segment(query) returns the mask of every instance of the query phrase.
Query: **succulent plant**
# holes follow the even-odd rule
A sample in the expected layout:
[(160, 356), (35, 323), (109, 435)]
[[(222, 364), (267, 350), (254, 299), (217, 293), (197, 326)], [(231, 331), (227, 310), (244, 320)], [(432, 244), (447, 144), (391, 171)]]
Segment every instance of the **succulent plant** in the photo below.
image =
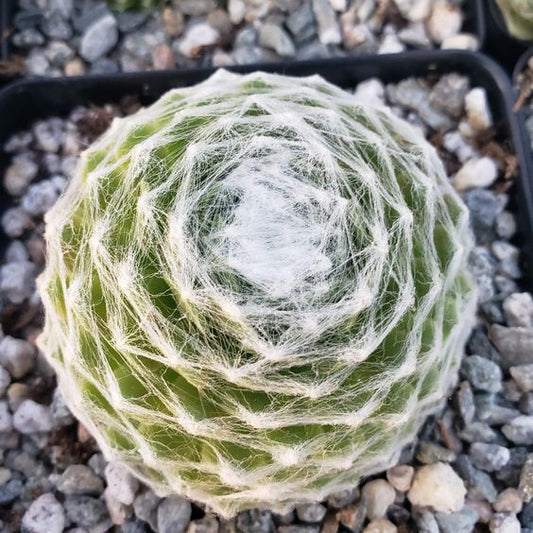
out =
[(533, 40), (533, 0), (496, 0), (501, 12), (508, 30), (510, 34), (519, 39), (528, 40)]
[(115, 123), (85, 152), (71, 184), (46, 219), (47, 267), (38, 281), (47, 317), (40, 345), (56, 370), (60, 388), (72, 410), (95, 437), (109, 459), (122, 462), (160, 494), (179, 493), (205, 503), (225, 516), (261, 504), (283, 512), (296, 502), (317, 500), (393, 463), (429, 413), (436, 408), (455, 379), (462, 348), (474, 317), (475, 289), (464, 264), (471, 245), (467, 210), (448, 182), (437, 153), (413, 127), (384, 108), (358, 105), (351, 95), (317, 77), (295, 78), (263, 73), (241, 75), (220, 71), (199, 85), (169, 91), (153, 105)]

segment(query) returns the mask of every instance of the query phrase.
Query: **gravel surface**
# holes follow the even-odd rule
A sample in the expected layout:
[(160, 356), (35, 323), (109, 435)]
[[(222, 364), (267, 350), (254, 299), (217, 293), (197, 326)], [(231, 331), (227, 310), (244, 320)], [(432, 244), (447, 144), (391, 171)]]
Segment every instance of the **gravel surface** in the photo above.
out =
[(102, 0), (12, 0), (17, 6), (14, 15), (11, 42), (14, 54), (23, 58), (21, 67), (27, 74), (52, 76), (164, 69), (197, 66), (222, 66), (288, 59), (307, 59), (369, 53), (395, 53), (410, 49), (455, 48), (476, 49), (480, 46), (476, 37), (464, 30), (466, 0), (192, 0), (170, 0), (162, 3), (162, 8), (149, 12), (119, 12), (110, 10)]
[(508, 533), (533, 530), (533, 298), (520, 286), (519, 250), (511, 243), (517, 226), (507, 192), (516, 176), (516, 162), (506, 139), (502, 139), (493, 121), (484, 90), (471, 85), (467, 77), (451, 74), (430, 80), (408, 79), (386, 87), (378, 80), (368, 80), (354, 88), (354, 101), (381, 101), (415, 125), (438, 149), (451, 179), (469, 207), (477, 244), (469, 260), (479, 288), (479, 321), (468, 342), (457, 385), (442, 412), (428, 420), (415, 443), (403, 451), (400, 464), (348, 491), (332, 495), (324, 502), (298, 505), (294, 511), (282, 516), (258, 509), (240, 513), (234, 520), (221, 520), (196, 504), (177, 496), (160, 499), (116, 464), (107, 464), (87, 430), (75, 421), (55, 387), (55, 376), (33, 343), (42, 325), (41, 305), (33, 281), (44, 265), (43, 214), (51, 207), (70, 177), (80, 151), (106, 129), (113, 117), (133, 113), (140, 105), (131, 97), (116, 105), (76, 109), (66, 118), (48, 118), (11, 137), (4, 147), (10, 157), (2, 182), (13, 204), (2, 214), (1, 225), (10, 240), (0, 267), (0, 318), (3, 330), (0, 342), (0, 472), (0, 532), (17, 531), (36, 533), (96, 533), (104, 531), (178, 533), (269, 533), (402, 532), (419, 531), (424, 533), (486, 531)]

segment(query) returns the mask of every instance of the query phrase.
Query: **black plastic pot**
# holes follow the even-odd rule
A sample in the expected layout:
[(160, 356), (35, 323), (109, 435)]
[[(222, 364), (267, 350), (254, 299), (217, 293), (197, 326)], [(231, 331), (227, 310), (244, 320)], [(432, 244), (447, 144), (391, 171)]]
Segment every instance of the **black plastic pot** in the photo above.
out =
[(531, 46), (532, 42), (519, 39), (511, 35), (507, 29), (505, 22), (499, 8), (496, 3), (496, 0), (487, 0), (488, 7), (485, 8), (486, 27), (487, 35), (486, 44), (484, 51), (490, 55), (503, 65), (510, 74), (512, 73), (517, 61), (527, 47)]
[[(453, 71), (466, 75), (470, 78), (472, 85), (484, 87), (488, 94), (495, 121), (502, 136), (509, 139), (516, 153), (521, 170), (520, 177), (512, 191), (512, 208), (517, 214), (519, 229), (516, 242), (524, 251), (524, 272), (529, 274), (529, 285), (533, 284), (533, 173), (526, 172), (530, 166), (526, 161), (523, 132), (516, 116), (512, 111), (513, 93), (509, 78), (497, 64), (489, 58), (480, 54), (456, 50), (450, 51), (422, 52), (416, 51), (403, 54), (297, 62), (242, 66), (232, 69), (241, 72), (249, 72), (258, 69), (298, 76), (304, 76), (318, 73), (328, 80), (344, 88), (351, 89), (360, 81), (373, 77), (379, 78), (385, 82), (397, 82), (409, 76), (422, 76), (430, 74), (442, 74)], [(64, 78), (34, 79), (16, 82), (0, 91), (0, 145), (11, 135), (40, 118), (65, 115), (77, 105), (98, 104), (116, 101), (127, 95), (137, 95), (143, 104), (149, 104), (170, 88), (192, 85), (204, 79), (212, 73), (213, 69), (193, 69), (177, 71), (150, 72)], [(9, 201), (5, 194), (0, 200), (0, 209), (5, 209)], [(6, 154), (0, 152), (0, 171), (7, 161)]]
[(9, 0), (0, 0), (0, 59), (4, 60), (8, 59), (9, 55), (9, 50), (10, 30), (12, 2)]

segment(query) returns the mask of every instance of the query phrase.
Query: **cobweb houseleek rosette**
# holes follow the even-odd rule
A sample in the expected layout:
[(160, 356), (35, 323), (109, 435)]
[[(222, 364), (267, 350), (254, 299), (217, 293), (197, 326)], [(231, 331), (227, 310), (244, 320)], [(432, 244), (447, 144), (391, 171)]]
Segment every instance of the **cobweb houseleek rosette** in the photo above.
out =
[(293, 78), (257, 72), (246, 76), (219, 71), (200, 85), (170, 91), (153, 105), (125, 119), (116, 120), (106, 134), (83, 154), (81, 163), (65, 194), (47, 216), (48, 264), (39, 282), (47, 320), (40, 344), (58, 373), (59, 385), (70, 408), (96, 438), (108, 459), (121, 461), (159, 494), (180, 493), (205, 503), (225, 516), (261, 504), (282, 512), (297, 502), (318, 500), (392, 464), (428, 414), (435, 409), (454, 380), (464, 342), (473, 321), (476, 295), (465, 265), (471, 242), (466, 209), (451, 187), (434, 149), (411, 126), (384, 109), (358, 105), (351, 95), (317, 77)]
[(519, 39), (528, 40), (533, 40), (533, 0), (495, 0), (500, 10), (508, 30), (511, 35)]

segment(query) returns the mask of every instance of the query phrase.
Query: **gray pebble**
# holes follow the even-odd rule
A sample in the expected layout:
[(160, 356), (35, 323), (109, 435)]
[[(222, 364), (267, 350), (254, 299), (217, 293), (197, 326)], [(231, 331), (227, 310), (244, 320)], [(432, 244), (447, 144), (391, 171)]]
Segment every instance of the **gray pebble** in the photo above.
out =
[(491, 425), (501, 425), (515, 418), (521, 414), (518, 410), (506, 404), (502, 397), (498, 396), (493, 393), (480, 393), (475, 395), (476, 410), (478, 419)]
[(44, 44), (45, 40), (44, 36), (35, 28), (27, 28), (14, 34), (12, 38), (12, 42), (16, 47), (24, 49), (29, 49)]
[(519, 407), (523, 414), (532, 415), (533, 415), (533, 392), (529, 392), (524, 394), (520, 397)]
[(19, 153), (27, 150), (29, 146), (33, 140), (33, 136), (31, 131), (25, 131), (11, 135), (7, 141), (4, 145), (4, 151), (7, 153)]
[(254, 509), (242, 512), (237, 515), (237, 529), (243, 533), (273, 533), (275, 529), (271, 514), (269, 511), (257, 509)]
[(447, 114), (456, 119), (460, 118), (464, 110), (464, 103), (465, 97), (469, 90), (469, 78), (454, 73), (442, 76), (432, 89), (430, 94), (429, 101), (434, 108)]
[(287, 17), (285, 24), (293, 36), (294, 40), (298, 43), (301, 43), (314, 37), (317, 31), (315, 19), (310, 2), (304, 2), (301, 6)]
[(469, 209), (470, 221), (478, 244), (486, 244), (492, 240), (494, 232), (494, 226), (496, 218), (500, 211), (500, 205), (496, 195), (487, 189), (475, 188), (464, 194), (464, 201)]
[(59, 67), (63, 67), (68, 61), (74, 57), (75, 51), (66, 43), (62, 41), (53, 41), (46, 47), (45, 54), (49, 62), (52, 66)]
[(518, 385), (521, 390), (525, 392), (529, 392), (533, 391), (533, 364), (525, 364), (511, 367), (509, 371), (511, 375)]
[(403, 106), (416, 112), (425, 123), (434, 130), (441, 131), (447, 131), (453, 127), (453, 122), (447, 115), (436, 109), (430, 103), (430, 90), (426, 87), (422, 85), (414, 78), (409, 78), (396, 84), (389, 84), (386, 89), (388, 97), (391, 103)]
[(66, 520), (64, 511), (61, 505), (52, 494), (47, 493), (38, 497), (30, 506), (24, 515), (22, 519), (21, 529), (22, 533), (62, 533), (66, 524)]
[(491, 255), (483, 246), (476, 246), (471, 252), (469, 256), (468, 263), (477, 285), (478, 289), (478, 301), (482, 304), (486, 302), (491, 302), (495, 295), (494, 279), (496, 263), (495, 259)]
[(191, 514), (191, 505), (189, 501), (177, 495), (173, 495), (166, 498), (160, 503), (157, 509), (157, 517), (158, 533), (183, 533), (185, 530), (190, 520)]
[(502, 431), (507, 438), (516, 444), (523, 444), (527, 445), (533, 443), (533, 416), (522, 415), (513, 419), (502, 427)]
[[(90, 71), (91, 74), (112, 74), (116, 73), (120, 71), (120, 67), (118, 63), (113, 59), (104, 57), (99, 59), (98, 59), (91, 64)], [(69, 176), (72, 173), (68, 173)]]
[(278, 533), (319, 533), (319, 526), (313, 525), (284, 525), (277, 528)]
[(475, 442), (470, 446), (469, 456), (474, 466), (488, 472), (493, 472), (502, 468), (510, 460), (510, 453), (508, 449), (502, 446), (495, 444), (490, 444), (479, 442)]
[(495, 513), (491, 519), (489, 523), (489, 528), (491, 532), (498, 533), (517, 533), (521, 530), (519, 521), (514, 513)]
[(259, 28), (259, 44), (264, 47), (274, 50), (279, 55), (283, 57), (293, 57), (296, 52), (295, 46), (287, 33), (279, 26), (275, 24), (265, 23)]
[(93, 494), (97, 495), (102, 493), (104, 488), (103, 480), (95, 474), (94, 474), (92, 470), (86, 466), (80, 464), (69, 466), (57, 481), (56, 485), (58, 490), (65, 494)]
[(112, 49), (116, 44), (118, 40), (118, 35), (117, 22), (114, 16), (108, 13), (91, 24), (85, 31), (80, 42), (80, 46), (79, 51), (81, 56), (86, 60), (91, 62), (102, 57)]
[(25, 340), (12, 337), (8, 335), (4, 337), (0, 340), (0, 364), (16, 379), (20, 379), (30, 372), (35, 367), (36, 353), (34, 346), (29, 342)]
[(215, 516), (211, 515), (207, 515), (203, 518), (198, 520), (191, 521), (187, 528), (187, 533), (217, 533), (219, 529), (219, 524)]
[(0, 267), (0, 292), (11, 302), (18, 305), (31, 296), (35, 289), (35, 277), (36, 269), (33, 263), (27, 261), (19, 263), (9, 263)]
[(53, 118), (46, 120), (37, 122), (32, 129), (39, 148), (46, 152), (54, 153), (59, 151), (63, 140), (64, 130), (64, 124), (62, 120), (58, 118)]
[(340, 44), (342, 40), (341, 30), (335, 13), (329, 1), (327, 0), (312, 0), (312, 6), (318, 26), (318, 33), (320, 42), (325, 45), (336, 44)]
[(49, 407), (38, 403), (30, 399), (25, 399), (20, 405), (15, 412), (13, 418), (13, 422), (14, 426), (20, 433), (27, 434), (50, 431), (54, 426)]
[(508, 296), (503, 303), (503, 307), (505, 314), (507, 325), (513, 327), (518, 327), (533, 328), (533, 299), (530, 293), (524, 292), (520, 293), (516, 292)]
[(111, 13), (105, 2), (100, 0), (95, 3), (86, 3), (82, 8), (81, 13), (74, 13), (73, 20), (73, 24), (76, 31), (80, 33), (83, 33), (94, 23), (105, 16)]
[(149, 524), (152, 529), (157, 530), (157, 507), (161, 499), (148, 489), (144, 489), (135, 499), (133, 505), (134, 511), (136, 516)]
[(144, 10), (138, 11), (122, 11), (117, 13), (116, 18), (119, 30), (124, 33), (127, 33), (139, 28), (141, 26), (146, 22), (149, 16), (148, 12)]
[(468, 457), (463, 454), (459, 454), (454, 464), (456, 470), (461, 477), (466, 482), (468, 489), (468, 496), (474, 499), (478, 499), (485, 500), (492, 503), (497, 498), (498, 492), (489, 474), (474, 467)]
[(105, 477), (105, 470), (107, 463), (102, 453), (94, 453), (89, 459), (87, 463), (90, 468), (92, 469), (95, 474), (101, 477)]
[(521, 270), (519, 266), (519, 249), (516, 247), (505, 241), (494, 241), (492, 244), (492, 250), (495, 257), (499, 260), (498, 272), (513, 279), (517, 279), (521, 277)]
[(533, 352), (533, 328), (513, 327), (505, 327), (498, 324), (493, 324), (490, 329), (490, 335), (491, 339), (499, 351), (501, 358), (502, 366), (506, 371), (512, 366), (529, 363), (531, 362), (531, 355)]
[(462, 365), (462, 371), (473, 387), (479, 390), (490, 392), (499, 392), (502, 387), (502, 372), (498, 365), (487, 359), (478, 355), (472, 355), (465, 358)]
[(5, 170), (3, 183), (5, 188), (10, 195), (15, 196), (19, 196), (24, 193), (29, 184), (34, 180), (38, 172), (38, 165), (32, 160), (28, 158), (21, 158), (19, 157)]
[(433, 513), (428, 510), (413, 508), (412, 513), (413, 518), (417, 526), (419, 533), (440, 533), (439, 526)]
[(465, 425), (464, 429), (458, 432), (459, 438), (467, 442), (471, 443), (476, 441), (490, 443), (494, 443), (498, 441), (498, 433), (486, 423), (482, 422), (472, 422)]
[(86, 527), (90, 527), (94, 526), (103, 520), (107, 516), (107, 512), (105, 504), (102, 500), (90, 496), (82, 495), (70, 495), (66, 497), (64, 504), (65, 509), (68, 519), (78, 526)]
[(42, 76), (48, 74), (50, 65), (46, 57), (43, 49), (39, 48), (33, 48), (29, 53), (25, 60), (25, 66), (27, 75)]
[(17, 263), (27, 261), (29, 260), (29, 256), (28, 252), (24, 243), (19, 240), (15, 240), (10, 242), (5, 254), (5, 263)]
[(121, 463), (110, 462), (105, 469), (105, 475), (107, 483), (107, 491), (112, 498), (125, 505), (131, 505), (135, 499), (135, 495), (139, 488), (139, 482)]
[(508, 240), (512, 238), (516, 232), (516, 221), (514, 216), (511, 212), (507, 211), (502, 211), (497, 217), (495, 223), (495, 227), (497, 235), (501, 238)]
[(471, 533), (474, 529), (474, 527), (479, 517), (478, 513), (470, 507), (465, 506), (462, 510), (452, 513), (436, 512), (435, 517), (441, 533)]
[(75, 419), (70, 410), (64, 401), (63, 396), (57, 387), (54, 392), (54, 393), (50, 407), (52, 416), (57, 426), (61, 427), (68, 426), (74, 423)]
[(30, 214), (34, 216), (39, 216), (44, 214), (53, 207), (61, 191), (60, 191), (55, 183), (50, 180), (43, 180), (31, 186), (30, 186), (26, 194), (22, 197), (21, 204), (24, 209)]
[(319, 503), (313, 503), (311, 504), (301, 504), (296, 506), (296, 513), (299, 519), (304, 522), (309, 522), (313, 523), (320, 522), (325, 516), (327, 510), (324, 506)]
[(456, 454), (450, 450), (432, 442), (424, 441), (419, 444), (416, 457), (421, 463), (428, 464), (432, 464), (440, 461), (445, 462), (453, 462), (456, 458)]
[(518, 485), (522, 468), (527, 459), (528, 454), (528, 450), (525, 446), (510, 447), (510, 459), (508, 463), (498, 471), (494, 473), (495, 478), (507, 484), (505, 486), (516, 486)]
[(533, 454), (529, 454), (525, 462), (521, 471), (518, 489), (520, 496), (525, 503), (530, 502), (533, 498)]
[(54, 10), (46, 15), (41, 25), (41, 29), (46, 36), (52, 39), (55, 39), (67, 41), (71, 39), (73, 34), (72, 28), (68, 20), (63, 17), (62, 13), (58, 10)]
[(13, 478), (8, 481), (2, 485), (0, 485), (0, 505), (8, 505), (15, 501), (22, 494), (24, 490), (24, 486), (23, 482), (19, 479), (13, 479)]
[(2, 366), (0, 366), (0, 397), (4, 396), (11, 382), (11, 376), (9, 372)]

